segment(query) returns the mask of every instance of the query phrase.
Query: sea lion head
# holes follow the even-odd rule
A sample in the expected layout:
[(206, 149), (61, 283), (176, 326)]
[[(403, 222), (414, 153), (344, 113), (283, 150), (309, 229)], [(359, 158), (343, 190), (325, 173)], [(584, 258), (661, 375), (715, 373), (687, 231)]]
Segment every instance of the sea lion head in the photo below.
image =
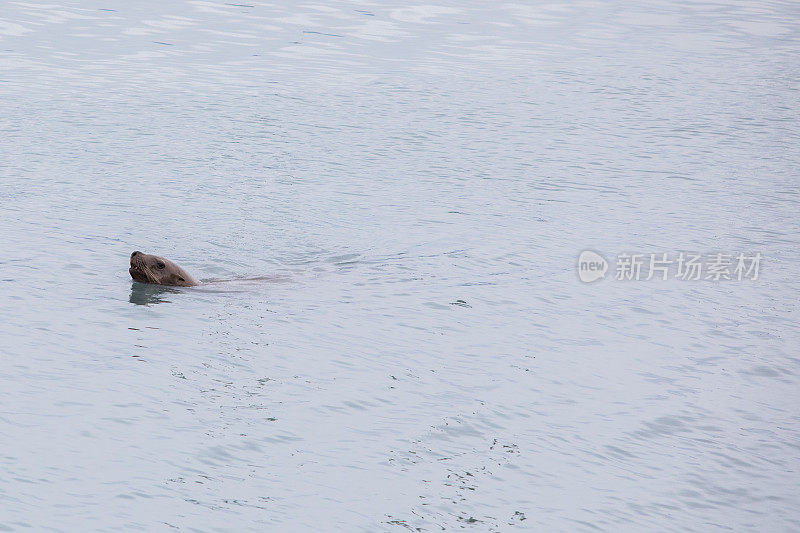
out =
[(129, 273), (134, 280), (139, 282), (175, 286), (190, 286), (197, 285), (199, 282), (179, 266), (167, 259), (162, 257), (143, 253), (139, 251), (134, 251), (131, 255)]

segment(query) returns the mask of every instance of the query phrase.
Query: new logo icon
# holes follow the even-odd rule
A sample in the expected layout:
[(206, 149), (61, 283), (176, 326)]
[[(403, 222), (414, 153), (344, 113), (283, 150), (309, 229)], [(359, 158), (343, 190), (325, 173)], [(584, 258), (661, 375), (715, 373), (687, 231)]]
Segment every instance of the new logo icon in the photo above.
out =
[(588, 283), (604, 278), (608, 268), (608, 262), (602, 256), (595, 252), (590, 250), (585, 250), (580, 253), (578, 260), (578, 274), (581, 281)]

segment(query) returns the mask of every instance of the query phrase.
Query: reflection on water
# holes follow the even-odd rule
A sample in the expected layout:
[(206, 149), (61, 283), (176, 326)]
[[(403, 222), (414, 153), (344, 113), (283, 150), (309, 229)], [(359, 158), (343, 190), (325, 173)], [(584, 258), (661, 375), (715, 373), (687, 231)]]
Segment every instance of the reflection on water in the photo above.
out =
[(131, 284), (131, 290), (129, 300), (130, 303), (138, 305), (147, 305), (163, 303), (168, 303), (171, 301), (167, 297), (171, 294), (180, 294), (181, 290), (176, 288), (162, 285), (142, 283), (134, 281)]
[[(0, 530), (392, 531), (631, 530), (798, 531), (799, 341), (796, 295), (800, 288), (797, 81), (800, 38), (796, 1), (517, 2), (220, 2), (212, 0), (104, 2), (4, 2), (0, 11), (0, 416)], [(757, 282), (665, 281), (580, 283), (574, 267), (582, 249), (608, 258), (623, 252), (761, 252), (763, 267)], [(188, 289), (134, 284), (127, 273), (129, 253), (139, 248), (166, 256), (208, 283)]]

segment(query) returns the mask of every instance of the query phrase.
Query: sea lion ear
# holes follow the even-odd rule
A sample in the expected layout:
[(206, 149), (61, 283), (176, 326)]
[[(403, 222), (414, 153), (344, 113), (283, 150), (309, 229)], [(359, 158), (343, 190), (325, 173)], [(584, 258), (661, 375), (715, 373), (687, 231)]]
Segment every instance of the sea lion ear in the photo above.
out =
[(185, 282), (185, 279), (183, 277), (179, 276), (178, 277), (179, 281), (184, 282)]

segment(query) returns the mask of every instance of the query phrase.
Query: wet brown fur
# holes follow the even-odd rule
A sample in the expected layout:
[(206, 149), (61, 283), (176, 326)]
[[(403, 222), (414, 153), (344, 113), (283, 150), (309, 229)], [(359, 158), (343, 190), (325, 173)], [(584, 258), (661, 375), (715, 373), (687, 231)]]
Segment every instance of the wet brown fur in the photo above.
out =
[(159, 256), (146, 254), (136, 251), (131, 254), (129, 273), (134, 280), (143, 283), (148, 283), (175, 286), (191, 286), (198, 285), (199, 281), (179, 266), (169, 260)]

